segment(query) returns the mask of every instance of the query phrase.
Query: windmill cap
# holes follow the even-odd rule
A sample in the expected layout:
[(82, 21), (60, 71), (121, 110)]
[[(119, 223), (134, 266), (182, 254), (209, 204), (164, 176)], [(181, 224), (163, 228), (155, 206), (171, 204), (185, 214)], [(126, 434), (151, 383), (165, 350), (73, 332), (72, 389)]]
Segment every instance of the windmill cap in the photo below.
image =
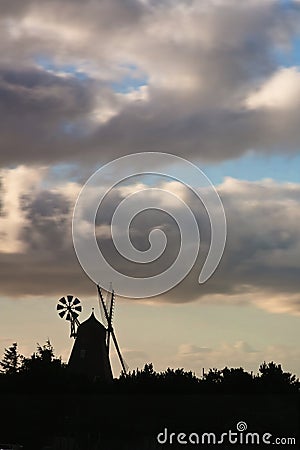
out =
[(94, 311), (92, 311), (91, 314), (88, 319), (81, 323), (78, 328), (77, 333), (87, 332), (91, 331), (92, 332), (98, 332), (105, 333), (106, 329), (103, 325), (95, 316)]

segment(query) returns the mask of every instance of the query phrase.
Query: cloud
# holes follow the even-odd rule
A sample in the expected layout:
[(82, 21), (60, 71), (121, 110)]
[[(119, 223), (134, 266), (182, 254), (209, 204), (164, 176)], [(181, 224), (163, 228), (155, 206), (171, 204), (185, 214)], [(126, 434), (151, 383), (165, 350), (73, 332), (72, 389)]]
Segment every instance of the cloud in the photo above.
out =
[(272, 110), (291, 110), (292, 113), (297, 108), (299, 108), (300, 102), (300, 73), (297, 67), (292, 67), (288, 68), (281, 68), (266, 81), (264, 83), (255, 93), (249, 95), (248, 99), (246, 101), (247, 106), (252, 109), (257, 109), (264, 108)]
[[(178, 348), (177, 353), (172, 360), (172, 367), (182, 367), (186, 370), (191, 370), (201, 376), (203, 369), (207, 372), (209, 368), (223, 369), (225, 366), (230, 367), (243, 367), (245, 370), (257, 373), (260, 364), (266, 361), (273, 361), (282, 363), (283, 369), (294, 373), (299, 371), (299, 365), (297, 362), (299, 359), (299, 350), (292, 347), (281, 345), (270, 345), (256, 350), (252, 348), (251, 344), (244, 341), (237, 341), (233, 343), (223, 342), (213, 348), (208, 352), (202, 352), (196, 351), (188, 354), (182, 353), (182, 345)], [(193, 344), (190, 344), (191, 347), (198, 347)]]
[[(299, 129), (291, 102), (277, 91), (288, 89), (290, 100), (297, 90), (298, 68), (279, 69), (274, 55), (278, 48), (286, 50), (299, 30), (299, 6), (295, 4), (288, 6), (273, 2), (240, 2), (190, 1), (144, 2), (137, 0), (86, 1), (84, 9), (78, 1), (20, 1), (1, 2), (0, 50), (2, 55), (0, 70), (0, 95), (2, 100), (0, 136), (0, 152), (2, 164), (36, 164), (68, 162), (92, 165), (122, 155), (142, 150), (167, 151), (197, 159), (217, 161), (240, 156), (250, 149), (260, 152), (276, 152), (283, 144), (286, 151), (297, 152), (299, 148)], [(121, 90), (114, 87), (116, 83), (122, 86)]]
[(196, 345), (190, 344), (183, 344), (179, 346), (178, 350), (178, 354), (183, 357), (186, 357), (184, 356), (190, 357), (191, 355), (195, 355), (194, 356), (198, 354), (199, 356), (203, 353), (211, 352), (213, 350), (212, 349), (205, 347), (200, 347)]
[(39, 172), (29, 167), (19, 166), (18, 168), (11, 170), (3, 169), (1, 172), (1, 178), (2, 182), (0, 191), (1, 199), (0, 232), (1, 237), (0, 244), (0, 253), (23, 253), (25, 250), (25, 244), (19, 233), (26, 224), (26, 218), (21, 209), (22, 196), (25, 191), (30, 195), (34, 195), (37, 191), (45, 169), (41, 167)]
[[(169, 189), (182, 197), (193, 211), (200, 227), (201, 235), (200, 254), (192, 271), (177, 287), (153, 301), (176, 303), (199, 301), (206, 303), (252, 304), (272, 313), (300, 314), (299, 279), (299, 262), (300, 240), (299, 230), (300, 212), (300, 185), (296, 183), (277, 183), (271, 180), (250, 182), (227, 178), (218, 188), (225, 208), (228, 225), (228, 237), (224, 255), (220, 265), (215, 274), (203, 285), (198, 285), (198, 276), (208, 249), (210, 235), (207, 215), (203, 207), (191, 192), (172, 181)], [(73, 248), (71, 232), (72, 207), (81, 185), (70, 183), (47, 186), (47, 176), (41, 182), (41, 169), (19, 167), (2, 171), (2, 183), (5, 189), (2, 193), (3, 210), (0, 222), (2, 236), (0, 258), (2, 295), (14, 297), (33, 295), (59, 295), (66, 291), (70, 285), (77, 287), (78, 295), (88, 296), (93, 293), (93, 286), (80, 267)], [(149, 247), (148, 234), (158, 226), (168, 238), (166, 250), (158, 260), (148, 264), (138, 264), (122, 258), (116, 251), (110, 238), (110, 221), (117, 205), (134, 190), (146, 186), (135, 179), (136, 184), (119, 186), (108, 195), (97, 218), (97, 236), (102, 250), (108, 261), (123, 273), (148, 277), (167, 269), (177, 256), (180, 243), (180, 235), (175, 221), (167, 214), (152, 210), (138, 215), (132, 222), (130, 232), (133, 245), (143, 252)], [(150, 192), (157, 197), (157, 207), (166, 207), (161, 191)], [(136, 199), (137, 205), (146, 204), (147, 192), (143, 189)], [(126, 231), (123, 226), (115, 231), (122, 236)], [(160, 187), (169, 188), (164, 178)], [(93, 228), (92, 224), (84, 223), (84, 227)], [(98, 194), (91, 191), (91, 197)], [(195, 245), (192, 241), (185, 245)]]
[[(169, 351), (165, 357), (154, 354), (146, 354), (138, 350), (124, 351), (123, 355), (130, 366), (130, 370), (134, 370), (137, 367), (142, 369), (147, 362), (153, 362), (156, 371), (164, 371), (167, 367), (182, 368), (185, 370), (190, 370), (200, 377), (211, 368), (216, 368), (221, 370), (225, 367), (241, 367), (250, 372), (257, 373), (260, 365), (265, 361), (267, 362), (274, 361), (282, 364), (284, 370), (293, 373), (299, 373), (300, 368), (299, 361), (300, 351), (295, 347), (284, 345), (266, 345), (254, 348), (250, 343), (243, 340), (238, 340), (234, 342), (219, 342), (215, 346), (210, 348), (204, 347), (198, 344), (180, 344), (171, 355)], [(114, 352), (112, 360), (113, 365), (117, 373), (120, 365)]]
[[(36, 165), (40, 161), (49, 162), (56, 158), (64, 145), (66, 153), (70, 152), (72, 145), (75, 141), (75, 135), (84, 133), (83, 129), (85, 125), (85, 115), (90, 112), (93, 101), (93, 95), (88, 82), (80, 81), (71, 77), (65, 78), (35, 68), (11, 69), (0, 68), (0, 94), (1, 98), (0, 113), (2, 118), (0, 127), (1, 133), (1, 163), (15, 163), (21, 160), (28, 161)], [(76, 127), (76, 133), (70, 138), (71, 127)]]
[[(298, 115), (299, 67), (279, 68), (275, 51), (288, 51), (299, 30), (299, 4), (282, 5), (277, 2), (195, 1), (156, 1), (122, 0), (86, 1), (84, 9), (79, 1), (10, 0), (1, 2), (0, 49), (1, 53), (0, 76), (0, 158), (2, 166), (0, 233), (0, 257), (2, 294), (10, 296), (55, 294), (81, 279), (79, 294), (91, 292), (90, 282), (84, 275), (75, 257), (70, 232), (71, 210), (85, 175), (97, 165), (116, 157), (137, 151), (166, 151), (196, 160), (219, 161), (240, 156), (250, 149), (264, 153), (299, 152), (300, 133)], [(204, 208), (199, 207), (192, 195), (173, 183), (172, 189), (193, 207), (202, 232), (202, 252), (193, 271), (177, 288), (158, 300), (172, 302), (200, 301), (251, 302), (272, 312), (299, 313), (299, 184), (279, 184), (269, 181), (250, 183), (227, 178), (218, 188), (226, 209), (229, 235), (225, 255), (212, 280), (200, 287), (196, 281), (209, 244), (209, 226)], [(139, 250), (147, 249), (149, 232), (156, 227), (166, 232), (171, 246), (158, 265), (151, 267), (152, 273), (168, 265), (178, 250), (178, 230), (170, 217), (154, 214), (136, 217), (132, 229), (132, 239)], [(105, 204), (97, 230), (105, 250), (120, 268), (143, 275), (142, 269), (119, 260), (109, 241), (109, 222), (113, 210), (130, 188), (124, 186), (114, 191)], [(62, 176), (62, 162), (73, 168)], [(164, 206), (162, 198), (157, 198), (157, 204)], [(19, 283), (14, 282), (17, 273)]]

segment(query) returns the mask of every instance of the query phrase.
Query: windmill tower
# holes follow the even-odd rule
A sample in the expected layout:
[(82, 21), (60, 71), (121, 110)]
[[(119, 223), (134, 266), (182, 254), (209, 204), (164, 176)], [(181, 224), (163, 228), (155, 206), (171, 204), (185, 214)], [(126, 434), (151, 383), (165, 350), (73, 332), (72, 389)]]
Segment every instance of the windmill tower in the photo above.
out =
[(96, 318), (93, 310), (89, 318), (80, 324), (78, 317), (82, 309), (80, 304), (80, 300), (74, 297), (69, 295), (60, 299), (57, 306), (58, 313), (60, 317), (70, 321), (71, 332), (69, 336), (75, 338), (75, 340), (68, 363), (68, 367), (72, 372), (84, 374), (93, 379), (97, 378), (107, 381), (112, 381), (113, 376), (109, 358), (110, 338), (112, 337), (115, 348), (118, 355), (123, 372), (126, 373), (127, 368), (121, 354), (112, 324), (115, 298), (113, 290), (109, 291), (105, 302), (101, 290), (97, 285), (101, 315), (105, 326)]

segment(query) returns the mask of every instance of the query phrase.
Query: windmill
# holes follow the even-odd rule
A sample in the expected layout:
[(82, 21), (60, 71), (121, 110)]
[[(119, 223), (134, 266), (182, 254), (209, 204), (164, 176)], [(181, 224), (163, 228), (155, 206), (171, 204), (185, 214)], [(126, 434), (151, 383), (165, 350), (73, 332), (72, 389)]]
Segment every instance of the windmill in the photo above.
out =
[(65, 320), (70, 321), (71, 332), (70, 333), (70, 337), (76, 337), (76, 329), (80, 324), (78, 319), (79, 313), (83, 310), (80, 304), (80, 300), (78, 298), (71, 295), (67, 295), (67, 296), (60, 298), (57, 305), (57, 309), (58, 313), (61, 318), (65, 318)]
[(103, 323), (97, 320), (94, 314), (94, 307), (89, 318), (80, 324), (78, 317), (82, 309), (79, 298), (70, 295), (60, 298), (56, 308), (60, 317), (70, 322), (71, 331), (70, 334), (75, 340), (68, 363), (68, 367), (74, 372), (85, 374), (91, 378), (100, 378), (110, 382), (113, 377), (109, 358), (110, 338), (112, 337), (121, 365), (123, 373), (127, 372), (127, 365), (122, 357), (112, 324), (114, 309), (115, 297), (112, 289), (107, 294), (106, 300), (104, 300), (100, 287), (97, 285), (99, 305)]

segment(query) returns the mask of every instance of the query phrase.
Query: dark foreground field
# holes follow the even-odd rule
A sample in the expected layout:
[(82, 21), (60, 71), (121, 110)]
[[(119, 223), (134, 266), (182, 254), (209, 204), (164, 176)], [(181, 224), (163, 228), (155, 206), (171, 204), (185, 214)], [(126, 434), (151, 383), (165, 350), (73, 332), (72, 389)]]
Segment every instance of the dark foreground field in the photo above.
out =
[[(99, 450), (146, 450), (171, 448), (175, 449), (182, 448), (265, 448), (268, 444), (262, 443), (262, 437), (266, 432), (268, 441), (274, 445), (276, 438), (296, 438), (297, 444), (283, 440), (275, 448), (299, 448), (298, 434), (299, 430), (299, 394), (268, 395), (260, 394), (251, 395), (201, 394), (182, 395), (146, 394), (101, 394), (69, 395), (5, 394), (1, 393), (0, 443), (9, 442), (22, 444), (25, 450)], [(259, 434), (260, 443), (255, 445), (228, 442), (224, 439), (223, 444), (213, 444), (213, 436), (205, 437), (205, 442), (201, 443), (202, 433), (215, 433), (217, 442), (223, 433), (236, 432), (238, 422), (245, 422), (247, 429), (230, 438), (245, 439), (246, 432)], [(186, 433), (179, 438), (183, 441), (191, 439), (193, 443), (178, 443), (178, 439), (178, 433)], [(196, 433), (200, 438), (199, 444), (196, 443), (196, 436), (189, 433)], [(161, 445), (157, 441), (158, 433), (164, 433), (160, 435)]]

